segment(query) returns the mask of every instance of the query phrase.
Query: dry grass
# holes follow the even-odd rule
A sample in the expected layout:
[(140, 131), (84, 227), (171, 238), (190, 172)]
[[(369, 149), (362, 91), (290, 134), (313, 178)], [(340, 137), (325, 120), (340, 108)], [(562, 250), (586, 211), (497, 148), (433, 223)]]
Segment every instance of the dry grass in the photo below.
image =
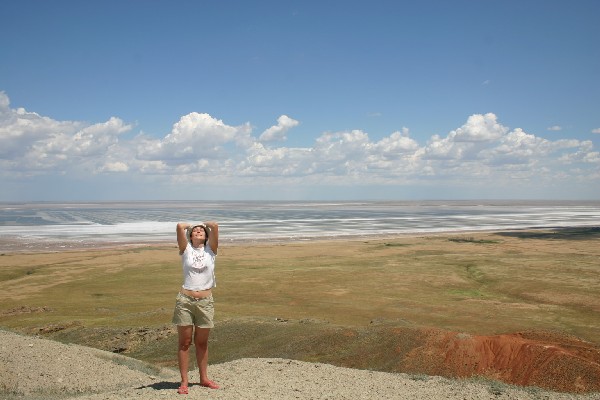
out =
[[(476, 232), (467, 236), (447, 235), (356, 241), (325, 241), (305, 243), (222, 245), (217, 266), (218, 287), (214, 291), (217, 309), (217, 322), (251, 319), (271, 321), (276, 319), (320, 321), (353, 329), (372, 326), (434, 327), (477, 334), (492, 334), (534, 329), (557, 330), (599, 344), (600, 300), (597, 289), (600, 285), (600, 248), (596, 234), (568, 236), (571, 240), (554, 235), (523, 237)], [(169, 325), (174, 299), (182, 278), (177, 250), (174, 246), (32, 254), (6, 254), (0, 257), (0, 327), (31, 332), (53, 324), (60, 326), (125, 328)], [(290, 340), (289, 333), (274, 327), (271, 341)], [(306, 325), (294, 324), (294, 335), (301, 338)], [(34, 312), (14, 312), (25, 305)], [(38, 312), (43, 306), (52, 311)], [(244, 321), (240, 326), (251, 330)]]
[(592, 341), (598, 340), (595, 332), (600, 323), (600, 298), (596, 295), (600, 281), (599, 248), (597, 239), (574, 241), (523, 239), (478, 233), (476, 241), (458, 241), (446, 236), (400, 238), (384, 241), (326, 242), (315, 244), (289, 244), (267, 247), (238, 247), (226, 249), (220, 263), (219, 311), (226, 316), (267, 316), (292, 319), (315, 318), (342, 325), (363, 326), (374, 320), (397, 322), (414, 326), (430, 326), (482, 334), (510, 332), (526, 329), (558, 329)]

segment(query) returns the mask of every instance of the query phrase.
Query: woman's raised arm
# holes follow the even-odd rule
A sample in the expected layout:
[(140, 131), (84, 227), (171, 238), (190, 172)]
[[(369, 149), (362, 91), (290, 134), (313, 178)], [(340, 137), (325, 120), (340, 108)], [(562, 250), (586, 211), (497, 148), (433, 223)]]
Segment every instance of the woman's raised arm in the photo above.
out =
[(177, 240), (180, 254), (183, 254), (187, 246), (188, 242), (186, 230), (193, 225), (186, 223), (181, 222), (177, 224), (176, 233), (177, 231)]
[(215, 221), (208, 221), (204, 223), (209, 229), (209, 231), (208, 242), (214, 254), (217, 254), (219, 236), (218, 223)]

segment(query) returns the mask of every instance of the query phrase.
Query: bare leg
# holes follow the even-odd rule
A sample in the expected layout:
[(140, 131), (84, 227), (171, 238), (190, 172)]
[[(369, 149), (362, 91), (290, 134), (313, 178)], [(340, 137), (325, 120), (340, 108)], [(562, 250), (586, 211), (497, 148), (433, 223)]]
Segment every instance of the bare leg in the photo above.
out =
[(192, 325), (188, 326), (178, 326), (178, 360), (179, 368), (181, 376), (181, 387), (187, 387), (189, 383), (188, 375), (189, 361), (189, 348), (192, 342), (193, 326)]
[(196, 327), (194, 335), (194, 343), (196, 350), (196, 357), (200, 375), (200, 385), (208, 387), (214, 389), (218, 389), (219, 387), (215, 382), (211, 381), (208, 377), (207, 371), (208, 361), (208, 340), (210, 332), (210, 328), (200, 328)]

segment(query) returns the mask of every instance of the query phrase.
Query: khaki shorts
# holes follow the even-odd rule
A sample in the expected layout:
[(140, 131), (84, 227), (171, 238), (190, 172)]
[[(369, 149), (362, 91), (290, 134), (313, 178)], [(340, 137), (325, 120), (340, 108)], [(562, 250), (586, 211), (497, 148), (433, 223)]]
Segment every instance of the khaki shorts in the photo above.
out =
[(214, 326), (213, 320), (214, 316), (214, 303), (212, 295), (208, 297), (196, 299), (178, 292), (172, 321), (175, 325), (182, 326), (189, 326), (194, 325), (200, 328), (213, 328)]

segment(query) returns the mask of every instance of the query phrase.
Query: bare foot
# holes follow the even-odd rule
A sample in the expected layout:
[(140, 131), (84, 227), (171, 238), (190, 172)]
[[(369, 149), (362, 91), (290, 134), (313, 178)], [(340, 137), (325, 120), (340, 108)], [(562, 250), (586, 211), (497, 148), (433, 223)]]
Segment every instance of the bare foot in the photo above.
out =
[(188, 389), (187, 385), (183, 385), (183, 383), (178, 389), (178, 394), (188, 394)]
[(221, 387), (215, 382), (210, 380), (206, 380), (206, 381), (200, 383), (201, 385), (202, 386), (207, 387), (211, 389), (218, 389)]

